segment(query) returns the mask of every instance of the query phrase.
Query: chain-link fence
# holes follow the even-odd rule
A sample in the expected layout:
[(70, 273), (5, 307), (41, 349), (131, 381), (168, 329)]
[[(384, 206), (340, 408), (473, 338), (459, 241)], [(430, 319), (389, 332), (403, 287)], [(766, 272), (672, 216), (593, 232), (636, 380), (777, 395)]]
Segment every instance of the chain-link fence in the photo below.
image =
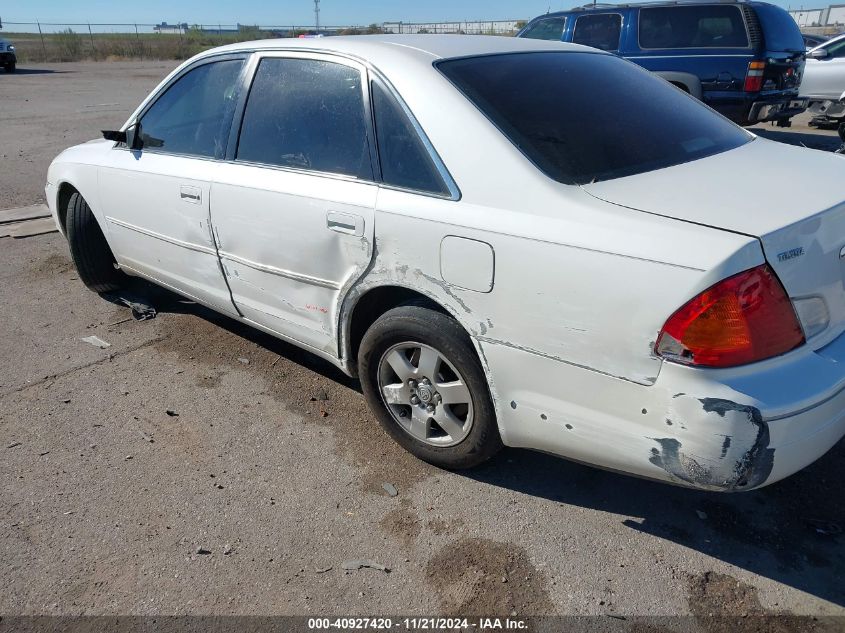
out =
[(130, 23), (120, 24), (82, 23), (4, 22), (2, 35), (16, 46), (19, 62), (54, 62), (88, 60), (143, 59), (183, 59), (209, 48), (237, 42), (259, 39), (382, 33), (454, 33), (512, 35), (526, 22), (519, 20), (494, 21), (422, 23), (388, 22), (363, 26), (321, 26), (318, 33), (312, 26), (296, 25), (245, 25), (169, 23), (153, 24)]

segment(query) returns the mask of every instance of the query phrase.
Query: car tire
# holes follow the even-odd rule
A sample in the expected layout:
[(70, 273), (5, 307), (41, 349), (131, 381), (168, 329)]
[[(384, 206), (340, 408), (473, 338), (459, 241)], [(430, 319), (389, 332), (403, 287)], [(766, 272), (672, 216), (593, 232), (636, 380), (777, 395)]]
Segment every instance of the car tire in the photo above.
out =
[(5, 71), (8, 73), (14, 73), (16, 69), (16, 64), (14, 63), (9, 63), (4, 66)]
[(66, 218), (66, 233), (72, 258), (82, 281), (90, 290), (99, 293), (111, 292), (121, 288), (125, 282), (125, 274), (116, 267), (116, 261), (99, 225), (88, 204), (80, 194), (74, 193), (68, 202)]
[(420, 459), (445, 469), (464, 469), (474, 467), (495, 455), (502, 447), (494, 408), (483, 369), (467, 334), (453, 318), (429, 306), (410, 304), (391, 309), (379, 318), (365, 333), (359, 351), (359, 374), (365, 397), (385, 431), (401, 446)]

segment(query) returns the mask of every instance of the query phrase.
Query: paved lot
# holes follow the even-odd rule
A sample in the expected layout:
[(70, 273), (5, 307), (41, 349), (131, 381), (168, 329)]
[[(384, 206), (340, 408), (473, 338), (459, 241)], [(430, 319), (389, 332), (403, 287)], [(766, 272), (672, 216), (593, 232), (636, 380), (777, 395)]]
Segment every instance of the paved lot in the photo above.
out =
[[(817, 464), (788, 480), (757, 492), (729, 496), (694, 492), (608, 473), (531, 452), (509, 450), (485, 467), (463, 474), (444, 472), (414, 460), (385, 438), (364, 405), (357, 384), (314, 357), (163, 293), (156, 299), (161, 313), (153, 321), (132, 322), (128, 311), (89, 293), (76, 278), (63, 237), (54, 234), (20, 240), (0, 239), (0, 576), (0, 614), (357, 614), (390, 613), (751, 615), (785, 613), (845, 616), (845, 554), (840, 527), (845, 526), (845, 446), (841, 443)], [(174, 64), (158, 62), (61, 65), (21, 69), (18, 75), (0, 77), (0, 209), (41, 202), (46, 165), (59, 150), (121, 124), (134, 106)], [(789, 139), (837, 144), (835, 133), (795, 129), (764, 128), (762, 134)], [(343, 571), (343, 561), (368, 558), (393, 570)], [(93, 334), (112, 345), (103, 351), (79, 340)], [(399, 496), (388, 497), (382, 484), (393, 483)], [(817, 630), (831, 630), (836, 624), (820, 621)]]

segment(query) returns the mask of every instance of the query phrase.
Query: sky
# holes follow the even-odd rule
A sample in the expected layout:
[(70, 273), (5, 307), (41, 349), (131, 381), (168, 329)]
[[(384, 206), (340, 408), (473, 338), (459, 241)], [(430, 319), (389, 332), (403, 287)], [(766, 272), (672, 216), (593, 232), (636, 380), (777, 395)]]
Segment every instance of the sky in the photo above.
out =
[[(140, 23), (155, 24), (165, 21), (170, 23), (225, 24), (260, 24), (265, 25), (314, 24), (313, 0), (145, 0), (141, 2), (129, 2), (125, 0), (19, 0), (0, 3), (0, 18), (5, 22), (116, 23)], [(582, 4), (581, 0), (521, 0), (320, 0), (321, 24), (326, 25), (361, 25), (391, 21), (419, 22), (440, 21), (527, 19), (551, 10), (565, 9)], [(801, 4), (787, 0), (768, 0), (783, 7), (799, 8)], [(804, 7), (826, 6), (834, 0), (825, 0), (815, 3), (810, 0)]]

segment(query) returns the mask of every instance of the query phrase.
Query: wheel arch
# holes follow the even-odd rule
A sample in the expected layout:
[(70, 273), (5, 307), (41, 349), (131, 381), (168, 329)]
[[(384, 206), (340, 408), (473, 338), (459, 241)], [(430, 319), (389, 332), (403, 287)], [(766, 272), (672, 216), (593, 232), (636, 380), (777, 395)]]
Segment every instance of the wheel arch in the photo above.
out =
[[(460, 320), (435, 298), (419, 290), (393, 282), (360, 288), (353, 291), (347, 299), (341, 314), (340, 333), (340, 350), (352, 373), (357, 373), (357, 357), (361, 342), (368, 328), (382, 315), (393, 308), (412, 302), (423, 303), (436, 310), (452, 317), (460, 324)], [(466, 331), (465, 326), (460, 326)]]
[(460, 317), (435, 297), (415, 288), (391, 280), (373, 285), (361, 285), (351, 291), (344, 302), (339, 325), (339, 347), (344, 367), (350, 375), (357, 376), (358, 368), (357, 357), (361, 342), (366, 331), (379, 317), (391, 309), (410, 302), (419, 301), (453, 318), (465, 332), (475, 352), (486, 379), (488, 388), (496, 415), (496, 423), (502, 440), (507, 444), (507, 434), (502, 422), (502, 406), (489, 365), (480, 343), (472, 334)]
[(68, 206), (70, 199), (74, 193), (78, 193), (82, 195), (76, 187), (68, 181), (64, 181), (59, 184), (56, 196), (56, 210), (61, 229), (63, 234), (67, 234), (66, 228), (67, 212)]

